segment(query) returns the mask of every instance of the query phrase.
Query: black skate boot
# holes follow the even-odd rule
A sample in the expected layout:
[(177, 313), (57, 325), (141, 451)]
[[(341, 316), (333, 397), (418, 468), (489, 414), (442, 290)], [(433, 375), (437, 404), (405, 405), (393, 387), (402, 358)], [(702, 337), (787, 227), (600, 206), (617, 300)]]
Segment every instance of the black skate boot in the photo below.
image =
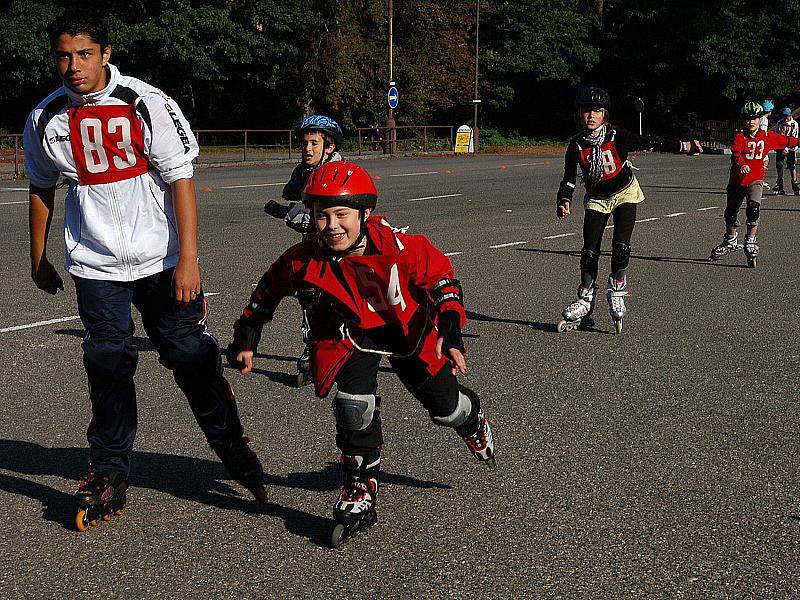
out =
[(795, 196), (796, 196), (800, 195), (800, 186), (796, 181), (792, 181), (792, 189)]
[(80, 484), (75, 494), (76, 510), (75, 525), (77, 530), (83, 532), (91, 526), (98, 526), (101, 520), (110, 521), (113, 515), (123, 515), (126, 502), (126, 491), (128, 487), (128, 479), (126, 474), (119, 472), (95, 471), (90, 468), (84, 480)]
[(264, 484), (264, 475), (262, 466), (256, 454), (249, 446), (249, 439), (243, 436), (237, 440), (226, 444), (211, 446), (226, 468), (231, 477), (247, 489), (261, 505), (268, 505), (267, 491)]
[(786, 195), (783, 185), (782, 181), (778, 181), (772, 191), (773, 195)]
[(297, 362), (297, 368), (298, 372), (297, 377), (297, 387), (303, 387), (308, 384), (312, 383), (310, 364), (310, 349), (308, 345), (306, 345), (301, 356)]
[(477, 425), (474, 432), (465, 432), (458, 430), (456, 431), (462, 438), (470, 451), (476, 459), (491, 468), (496, 467), (496, 462), (494, 450), (494, 443), (492, 430), (483, 410), (479, 409), (477, 417)]
[(337, 548), (362, 531), (374, 525), (377, 521), (377, 514), (375, 508), (377, 500), (379, 461), (365, 470), (361, 468), (365, 458), (361, 456), (350, 456), (342, 455), (339, 460), (345, 473), (345, 483), (339, 497), (333, 507), (333, 517), (336, 522), (331, 537), (331, 546)]
[(713, 249), (708, 259), (711, 262), (719, 260), (738, 249), (737, 236), (736, 234), (730, 235), (726, 233), (721, 243)]
[(759, 249), (758, 245), (756, 243), (757, 239), (755, 235), (747, 235), (744, 239), (743, 247), (747, 261), (748, 268), (755, 268)]

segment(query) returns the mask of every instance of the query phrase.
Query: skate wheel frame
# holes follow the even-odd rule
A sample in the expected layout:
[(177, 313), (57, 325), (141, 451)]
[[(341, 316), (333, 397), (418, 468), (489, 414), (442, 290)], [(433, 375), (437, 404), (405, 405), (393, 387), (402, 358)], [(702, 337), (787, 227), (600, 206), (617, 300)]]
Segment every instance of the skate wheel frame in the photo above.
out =
[(377, 514), (373, 509), (369, 514), (364, 516), (360, 521), (350, 524), (337, 523), (332, 530), (331, 539), (331, 547), (338, 548), (363, 531), (377, 523)]
[(624, 320), (620, 319), (614, 321), (615, 330), (616, 334), (621, 334), (623, 330), (623, 321)]
[(80, 532), (84, 532), (88, 530), (89, 526), (89, 522), (87, 518), (87, 510), (83, 509), (77, 513), (75, 519), (75, 523), (76, 529)]

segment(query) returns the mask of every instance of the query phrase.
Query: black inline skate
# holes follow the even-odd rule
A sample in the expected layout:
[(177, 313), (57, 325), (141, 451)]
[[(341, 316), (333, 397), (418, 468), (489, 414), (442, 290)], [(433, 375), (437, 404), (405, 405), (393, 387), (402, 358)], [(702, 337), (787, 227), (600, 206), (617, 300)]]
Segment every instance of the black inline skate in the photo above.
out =
[(795, 196), (796, 196), (800, 195), (800, 185), (795, 181), (793, 181), (791, 185), (792, 185), (792, 189)]
[[(331, 544), (333, 548), (338, 548), (364, 530), (376, 524), (377, 520), (376, 507), (378, 487), (378, 466), (372, 466), (368, 469), (364, 470), (360, 468), (365, 458), (360, 456), (341, 456), (340, 461), (345, 472), (346, 480), (339, 497), (333, 507), (333, 517), (336, 522), (331, 537)], [(350, 469), (355, 466), (355, 470)]]
[(739, 247), (737, 240), (737, 234), (728, 234), (726, 233), (723, 238), (723, 241), (713, 249), (708, 259), (711, 262), (719, 260), (731, 253), (735, 252)]
[(119, 516), (123, 515), (126, 502), (126, 491), (128, 487), (128, 479), (126, 474), (119, 472), (95, 471), (90, 469), (85, 478), (80, 484), (75, 495), (76, 509), (75, 524), (77, 531), (84, 532), (91, 526), (98, 526), (101, 520), (110, 521), (114, 515)]
[(759, 249), (758, 245), (756, 243), (756, 235), (747, 235), (744, 239), (743, 249), (747, 260), (747, 264), (749, 268), (755, 268)]
[(774, 195), (786, 195), (782, 182), (778, 182), (775, 187), (772, 191), (773, 196)]
[(268, 496), (264, 481), (264, 475), (262, 466), (256, 454), (249, 446), (249, 438), (242, 437), (225, 445), (215, 445), (211, 447), (219, 457), (233, 479), (246, 488), (261, 505), (268, 505)]
[(310, 349), (308, 345), (306, 345), (302, 354), (297, 363), (297, 368), (298, 372), (297, 377), (297, 387), (303, 387), (313, 382), (312, 381), (310, 362)]

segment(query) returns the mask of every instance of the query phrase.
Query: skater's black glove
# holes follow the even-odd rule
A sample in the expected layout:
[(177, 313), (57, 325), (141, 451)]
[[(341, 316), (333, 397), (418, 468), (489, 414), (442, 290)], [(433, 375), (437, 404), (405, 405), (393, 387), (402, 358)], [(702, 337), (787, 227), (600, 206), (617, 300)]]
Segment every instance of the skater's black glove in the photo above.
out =
[(226, 356), (230, 365), (235, 368), (240, 370), (246, 365), (237, 359), (238, 354), (243, 351), (248, 350), (255, 352), (260, 341), (262, 326), (240, 317), (234, 324), (234, 333), (233, 340), (228, 346), (226, 350)]
[(290, 206), (286, 205), (282, 205), (274, 200), (269, 200), (264, 206), (264, 210), (267, 214), (276, 218), (284, 219), (289, 211)]
[(439, 315), (438, 324), (439, 336), (443, 338), (442, 352), (446, 354), (449, 349), (454, 348), (463, 353), (465, 352), (460, 323), (460, 316), (458, 312), (451, 310), (447, 310)]

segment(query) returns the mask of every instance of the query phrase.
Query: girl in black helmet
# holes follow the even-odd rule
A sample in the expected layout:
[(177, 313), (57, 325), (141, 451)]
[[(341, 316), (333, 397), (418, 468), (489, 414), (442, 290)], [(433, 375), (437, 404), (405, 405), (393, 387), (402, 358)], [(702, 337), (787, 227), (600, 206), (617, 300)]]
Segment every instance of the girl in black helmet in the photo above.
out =
[(586, 190), (584, 201), (585, 213), (583, 231), (584, 241), (580, 260), (581, 278), (576, 300), (562, 311), (563, 318), (558, 325), (558, 331), (562, 332), (580, 327), (590, 327), (595, 323), (590, 316), (594, 308), (598, 267), (602, 237), (610, 215), (614, 221), (611, 267), (607, 295), (610, 313), (618, 333), (622, 332), (622, 320), (626, 311), (624, 298), (630, 295), (626, 285), (626, 271), (631, 250), (630, 242), (636, 218), (637, 204), (644, 200), (644, 195), (627, 159), (629, 151), (652, 150), (680, 153), (703, 152), (698, 142), (663, 140), (648, 136), (641, 136), (609, 124), (610, 95), (604, 90), (593, 86), (580, 90), (576, 98), (576, 107), (583, 129), (570, 140), (565, 157), (565, 171), (557, 195), (557, 217), (564, 218), (571, 214), (571, 207), (579, 165)]

